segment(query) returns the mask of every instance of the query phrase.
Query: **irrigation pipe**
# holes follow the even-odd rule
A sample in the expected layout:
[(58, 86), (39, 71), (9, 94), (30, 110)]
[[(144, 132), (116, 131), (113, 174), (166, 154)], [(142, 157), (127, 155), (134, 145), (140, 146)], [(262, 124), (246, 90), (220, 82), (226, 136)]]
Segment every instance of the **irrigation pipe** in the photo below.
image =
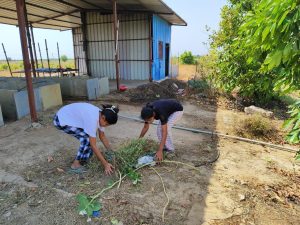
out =
[[(266, 142), (254, 140), (252, 139), (244, 138), (236, 136), (224, 134), (223, 133), (205, 130), (196, 129), (192, 128), (188, 128), (181, 126), (174, 125), (173, 128), (176, 129), (193, 132), (194, 133), (199, 133), (214, 136), (241, 141), (259, 145), (267, 146), (276, 149), (286, 151), (294, 153), (298, 152), (298, 150), (293, 148), (287, 147), (282, 146)], [(118, 115), (122, 118), (123, 118), (139, 122), (145, 122), (137, 117), (128, 116), (120, 114)], [(157, 125), (158, 125), (157, 121), (152, 124)]]

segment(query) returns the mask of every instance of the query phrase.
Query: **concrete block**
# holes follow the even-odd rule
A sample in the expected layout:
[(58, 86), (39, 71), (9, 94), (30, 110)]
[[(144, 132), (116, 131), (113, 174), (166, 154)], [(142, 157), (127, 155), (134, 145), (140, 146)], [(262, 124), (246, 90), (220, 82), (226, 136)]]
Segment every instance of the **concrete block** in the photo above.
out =
[(88, 100), (95, 100), (99, 98), (100, 96), (100, 83), (98, 78), (93, 78), (95, 79), (90, 79), (86, 81), (87, 92)]
[(16, 106), (15, 102), (14, 95), (17, 91), (16, 90), (12, 90), (0, 89), (0, 104), (2, 107), (2, 111), (4, 119), (13, 120), (17, 120), (17, 113)]
[(110, 91), (109, 86), (109, 81), (108, 77), (102, 77), (104, 78), (99, 78), (100, 92), (100, 96), (102, 96), (108, 94), (109, 94)]
[(39, 95), (40, 93), (42, 108), (44, 110), (46, 110), (53, 107), (57, 106), (62, 105), (62, 98), (61, 93), (60, 84), (51, 84), (53, 85), (49, 85), (43, 86), (39, 88), (40, 92)]
[[(14, 97), (17, 114), (17, 119), (19, 119), (29, 114), (30, 112), (28, 97), (27, 91), (19, 91), (21, 92), (16, 92), (14, 93)], [(42, 102), (39, 90), (40, 89), (36, 88), (34, 90), (35, 102), (35, 106), (37, 111), (41, 111), (42, 109)]]
[(273, 116), (273, 112), (269, 111), (263, 109), (252, 105), (252, 106), (249, 107), (245, 107), (244, 110), (246, 114), (257, 114), (261, 115), (265, 117), (272, 118)]
[(1, 108), (1, 104), (0, 106), (0, 127), (4, 125), (4, 121)]

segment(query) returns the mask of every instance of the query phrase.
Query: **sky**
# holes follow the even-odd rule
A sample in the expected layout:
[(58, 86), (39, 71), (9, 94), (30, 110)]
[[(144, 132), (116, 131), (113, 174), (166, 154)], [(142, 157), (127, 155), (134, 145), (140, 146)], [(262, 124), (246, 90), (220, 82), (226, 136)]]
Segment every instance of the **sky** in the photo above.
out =
[[(207, 43), (209, 35), (213, 29), (217, 31), (220, 20), (220, 9), (226, 4), (226, 0), (163, 0), (169, 6), (182, 18), (187, 22), (188, 26), (173, 26), (172, 31), (171, 52), (172, 56), (178, 55), (186, 51), (192, 51), (193, 54), (198, 55), (203, 55), (207, 53), (209, 48), (210, 47), (203, 43)], [(74, 58), (72, 36), (71, 31), (58, 31), (46, 29), (34, 29), (35, 42), (40, 44), (43, 59), (46, 59), (45, 40), (46, 37), (49, 51), (49, 58), (57, 58), (57, 49), (56, 44), (59, 43), (60, 55), (66, 54), (70, 58)], [(8, 57), (15, 59), (21, 59), (22, 55), (20, 42), (19, 31), (17, 27), (9, 25), (4, 25), (0, 24), (0, 43), (4, 44)], [(0, 60), (5, 58), (1, 45), (0, 52)], [(206, 26), (210, 27), (211, 31), (207, 32), (206, 30)]]

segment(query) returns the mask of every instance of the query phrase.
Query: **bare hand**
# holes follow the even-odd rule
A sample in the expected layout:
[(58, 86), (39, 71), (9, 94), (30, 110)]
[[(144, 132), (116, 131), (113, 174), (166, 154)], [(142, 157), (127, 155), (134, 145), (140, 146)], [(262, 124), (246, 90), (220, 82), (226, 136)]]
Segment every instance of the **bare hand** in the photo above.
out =
[(114, 167), (109, 163), (108, 162), (105, 166), (105, 174), (107, 175), (111, 175), (113, 172)]
[(163, 152), (161, 151), (157, 151), (155, 155), (156, 160), (159, 162), (163, 160)]

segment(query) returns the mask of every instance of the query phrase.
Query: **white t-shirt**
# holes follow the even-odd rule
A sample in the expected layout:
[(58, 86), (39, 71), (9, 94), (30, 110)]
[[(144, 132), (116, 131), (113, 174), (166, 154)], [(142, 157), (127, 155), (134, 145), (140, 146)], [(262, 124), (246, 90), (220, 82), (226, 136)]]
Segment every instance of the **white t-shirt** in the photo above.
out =
[(101, 109), (91, 104), (87, 103), (72, 103), (61, 108), (57, 113), (58, 118), (61, 126), (65, 126), (66, 125), (74, 127), (81, 128), (91, 137), (96, 137), (97, 133), (97, 129), (98, 129), (103, 132), (104, 132), (104, 127), (101, 127), (99, 123), (99, 112), (101, 112)]

